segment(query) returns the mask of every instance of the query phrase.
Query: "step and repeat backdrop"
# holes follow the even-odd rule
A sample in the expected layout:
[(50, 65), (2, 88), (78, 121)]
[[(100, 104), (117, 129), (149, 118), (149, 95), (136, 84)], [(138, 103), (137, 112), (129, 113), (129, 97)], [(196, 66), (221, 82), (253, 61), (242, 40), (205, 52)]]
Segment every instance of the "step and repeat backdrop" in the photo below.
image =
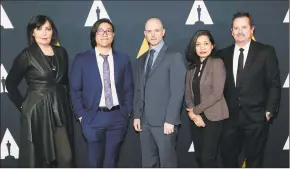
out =
[[(216, 41), (217, 48), (221, 49), (233, 43), (231, 35), (231, 20), (234, 13), (238, 11), (246, 11), (252, 14), (255, 26), (254, 40), (271, 45), (275, 47), (280, 66), (282, 90), (281, 106), (279, 114), (271, 126), (268, 140), (265, 152), (264, 167), (289, 167), (289, 41), (289, 2), (276, 0), (268, 1), (259, 0), (255, 1), (231, 1), (227, 0), (221, 1), (192, 0), (180, 1), (115, 1), (111, 0), (95, 1), (88, 0), (84, 1), (1, 1), (1, 8), (1, 132), (1, 167), (16, 167), (19, 154), (20, 128), (20, 113), (8, 97), (5, 85), (5, 79), (15, 57), (27, 45), (26, 36), (26, 26), (29, 20), (35, 15), (42, 14), (50, 16), (54, 21), (58, 29), (60, 37), (59, 44), (67, 49), (71, 63), (76, 54), (90, 48), (89, 34), (91, 27), (95, 21), (101, 18), (109, 18), (116, 27), (114, 48), (128, 54), (132, 62), (133, 71), (135, 68), (135, 59), (148, 49), (148, 45), (144, 39), (144, 24), (149, 17), (159, 17), (163, 22), (166, 32), (165, 40), (167, 44), (183, 54), (192, 35), (199, 29), (207, 29), (211, 31)], [(141, 167), (141, 153), (139, 135), (133, 129), (131, 118), (126, 137), (122, 147), (118, 167)], [(190, 122), (184, 110), (182, 114), (182, 125), (179, 136), (177, 149), (179, 161), (179, 167), (196, 167), (194, 155), (194, 146), (190, 137), (189, 126)], [(76, 152), (75, 156), (78, 167), (83, 167), (86, 161), (86, 149), (85, 142), (82, 136), (79, 123), (75, 121), (75, 146)], [(23, 79), (19, 87), (24, 96), (27, 85)]]

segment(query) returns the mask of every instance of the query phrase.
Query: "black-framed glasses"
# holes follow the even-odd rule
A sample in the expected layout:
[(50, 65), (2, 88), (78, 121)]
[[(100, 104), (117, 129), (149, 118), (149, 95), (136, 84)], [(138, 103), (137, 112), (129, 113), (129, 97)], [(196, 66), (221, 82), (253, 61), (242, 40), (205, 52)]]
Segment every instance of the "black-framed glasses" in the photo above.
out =
[(108, 35), (112, 35), (113, 33), (114, 32), (110, 29), (106, 30), (104, 30), (100, 28), (97, 30), (97, 34), (100, 35), (104, 35), (106, 33)]

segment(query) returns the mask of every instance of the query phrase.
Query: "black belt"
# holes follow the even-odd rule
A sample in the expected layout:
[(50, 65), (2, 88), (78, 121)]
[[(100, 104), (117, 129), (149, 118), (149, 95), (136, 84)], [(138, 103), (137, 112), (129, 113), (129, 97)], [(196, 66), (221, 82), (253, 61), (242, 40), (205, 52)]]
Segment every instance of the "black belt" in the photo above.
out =
[(100, 107), (99, 106), (98, 111), (107, 112), (114, 111), (115, 110), (119, 110), (120, 108), (120, 106), (118, 105), (116, 106), (114, 106), (110, 109), (106, 107)]

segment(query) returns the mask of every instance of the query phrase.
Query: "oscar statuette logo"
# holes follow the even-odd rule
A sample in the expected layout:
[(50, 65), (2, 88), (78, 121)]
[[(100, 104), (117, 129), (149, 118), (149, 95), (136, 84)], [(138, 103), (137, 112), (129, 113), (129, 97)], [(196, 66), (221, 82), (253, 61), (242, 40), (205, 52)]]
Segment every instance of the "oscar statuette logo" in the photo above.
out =
[(1, 66), (1, 71), (0, 75), (1, 79), (1, 86), (0, 84), (1, 90), (0, 88), (1, 93), (7, 92), (6, 86), (6, 82), (7, 72), (2, 63)]
[(87, 18), (84, 26), (86, 27), (90, 27), (93, 26), (94, 23), (100, 19), (105, 18), (109, 19), (111, 20), (101, 0), (97, 0), (93, 1), (93, 3)]
[(213, 24), (213, 22), (207, 9), (203, 0), (196, 0), (193, 5), (190, 12), (185, 24), (186, 25), (208, 25)]
[(18, 159), (19, 155), (19, 148), (13, 137), (8, 128), (7, 128), (4, 135), (2, 140), (1, 143), (1, 159), (9, 160), (13, 160)]

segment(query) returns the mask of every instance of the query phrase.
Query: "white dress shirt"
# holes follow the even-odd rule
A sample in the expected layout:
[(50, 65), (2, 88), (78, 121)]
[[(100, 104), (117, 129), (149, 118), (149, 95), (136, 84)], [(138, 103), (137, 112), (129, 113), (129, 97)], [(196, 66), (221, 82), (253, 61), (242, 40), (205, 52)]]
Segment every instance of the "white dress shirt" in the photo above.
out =
[[(108, 54), (108, 60), (110, 72), (111, 89), (112, 93), (113, 103), (114, 106), (119, 105), (118, 98), (116, 90), (115, 82), (114, 71), (114, 61), (112, 51), (111, 49)], [(95, 50), (97, 63), (99, 70), (102, 83), (102, 92), (99, 106), (102, 107), (106, 107), (105, 100), (104, 88), (103, 75), (103, 64), (104, 60), (102, 56), (100, 56), (100, 52), (99, 52), (96, 47)]]
[[(237, 71), (238, 67), (238, 63), (240, 52), (240, 48), (236, 43), (235, 45), (233, 59), (233, 72), (235, 84), (236, 84)], [(243, 48), (244, 49), (243, 53), (244, 57), (243, 62), (243, 68), (244, 68), (246, 61), (250, 45), (250, 42), (252, 41), (248, 42)]]

